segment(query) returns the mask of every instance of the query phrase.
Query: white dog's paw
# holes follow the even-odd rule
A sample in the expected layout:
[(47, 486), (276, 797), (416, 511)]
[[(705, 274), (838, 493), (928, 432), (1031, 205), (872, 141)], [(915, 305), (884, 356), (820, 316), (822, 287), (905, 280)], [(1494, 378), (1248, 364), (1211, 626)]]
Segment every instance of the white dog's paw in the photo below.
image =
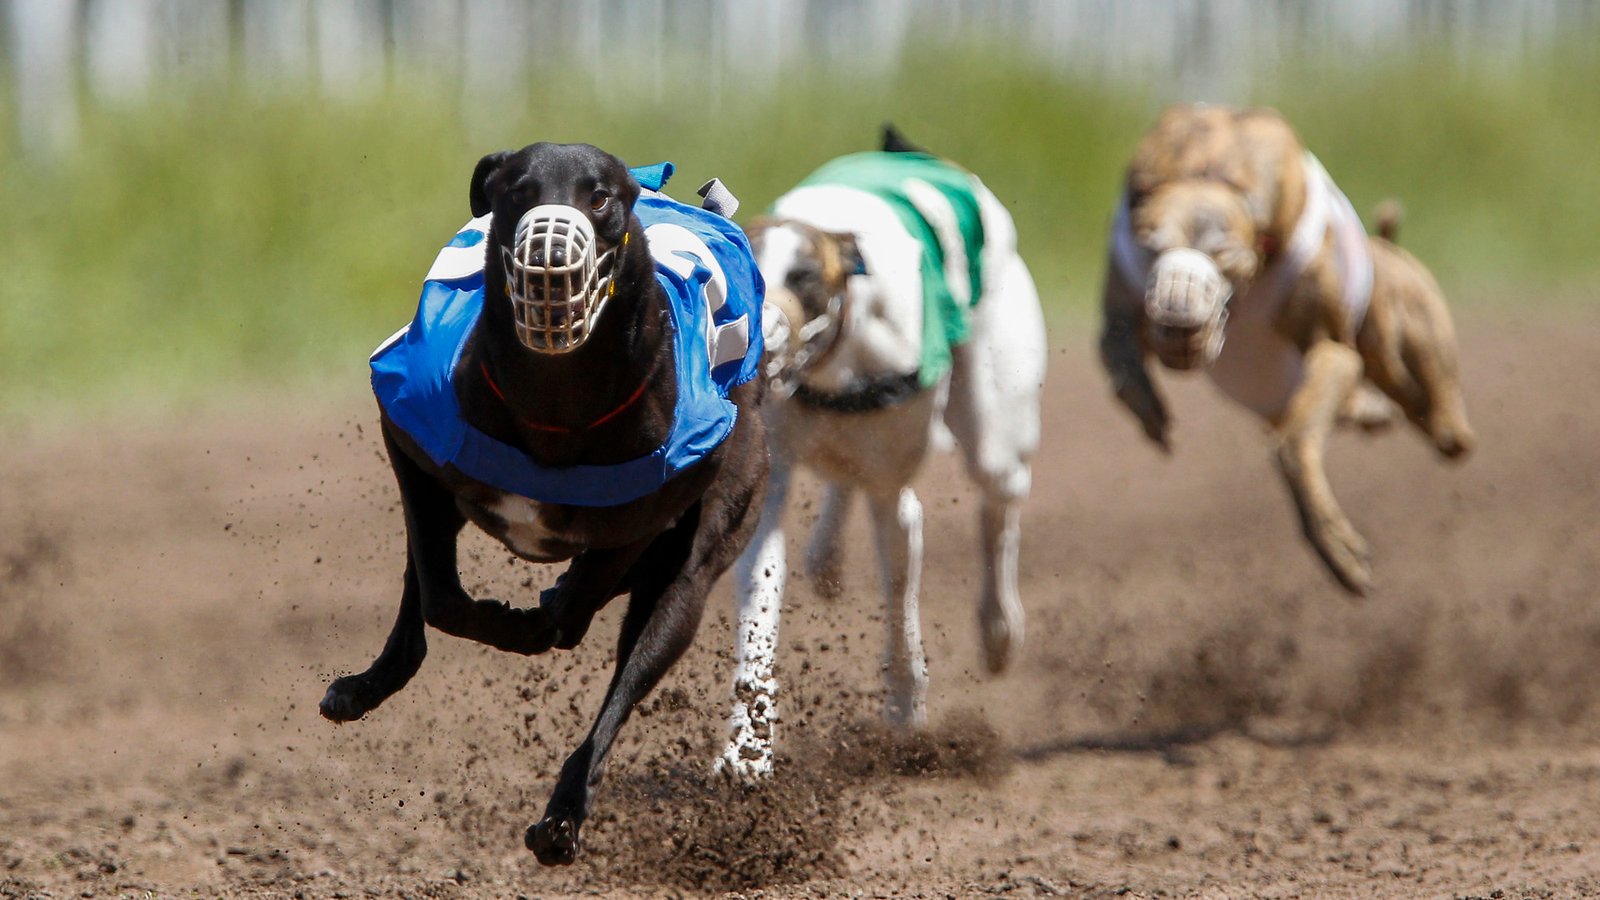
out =
[(738, 741), (730, 741), (719, 758), (713, 763), (713, 773), (746, 784), (756, 784), (770, 777), (774, 768), (771, 744), (751, 743), (742, 743)]
[(805, 572), (807, 579), (818, 596), (827, 600), (836, 600), (843, 594), (842, 554), (836, 538), (832, 535), (818, 537), (807, 551)]
[(843, 592), (842, 574), (837, 566), (830, 561), (826, 564), (808, 567), (807, 577), (815, 593), (823, 599), (831, 601), (839, 598)]
[(982, 623), (981, 634), (986, 668), (992, 674), (1000, 674), (1008, 668), (1012, 657), (1014, 646), (1012, 631), (1003, 618), (995, 618)]
[(980, 603), (979, 625), (985, 664), (989, 673), (997, 675), (1006, 671), (1023, 643), (1025, 626), (1020, 600), (1001, 601), (997, 599)]

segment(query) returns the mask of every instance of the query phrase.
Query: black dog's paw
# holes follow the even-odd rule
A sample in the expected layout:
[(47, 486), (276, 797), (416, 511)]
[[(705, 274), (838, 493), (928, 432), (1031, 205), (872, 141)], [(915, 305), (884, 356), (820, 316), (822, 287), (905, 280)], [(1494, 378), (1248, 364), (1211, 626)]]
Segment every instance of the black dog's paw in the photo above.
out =
[(363, 673), (338, 678), (329, 687), (319, 705), (319, 711), (324, 718), (334, 722), (347, 722), (359, 719), (376, 707), (383, 699)]
[(563, 583), (567, 577), (565, 573), (557, 579), (556, 586), (540, 591), (540, 606), (528, 612), (546, 615), (557, 634), (552, 644), (555, 649), (571, 650), (580, 644), (592, 621), (593, 615), (575, 615), (569, 607), (569, 600), (562, 594)]
[(557, 638), (554, 643), (555, 649), (571, 650), (577, 647), (583, 639), (592, 621), (592, 617), (584, 619), (580, 622), (571, 623), (565, 628), (557, 630)]
[(574, 864), (579, 848), (579, 824), (571, 818), (548, 816), (528, 829), (525, 836), (525, 845), (534, 853), (541, 864), (547, 866)]
[(536, 655), (545, 653), (560, 644), (562, 633), (545, 611), (537, 608), (527, 609), (512, 608), (507, 612), (517, 623), (514, 633), (508, 634), (505, 649), (525, 655)]

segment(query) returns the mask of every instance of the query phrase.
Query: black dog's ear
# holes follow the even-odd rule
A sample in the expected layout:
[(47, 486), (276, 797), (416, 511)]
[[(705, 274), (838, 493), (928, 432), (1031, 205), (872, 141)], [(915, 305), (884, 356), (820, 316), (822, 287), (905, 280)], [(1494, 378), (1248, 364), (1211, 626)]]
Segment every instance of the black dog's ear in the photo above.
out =
[(505, 159), (512, 155), (512, 151), (502, 151), (486, 155), (478, 162), (472, 176), (469, 193), (470, 210), (474, 217), (480, 217), (491, 211), (491, 204), (486, 189), (486, 182), (498, 169)]
[(628, 210), (632, 210), (642, 191), (641, 186), (630, 170), (619, 159), (617, 162), (623, 173), (620, 183), (624, 200), (623, 207)]
[(928, 153), (925, 149), (908, 141), (893, 124), (885, 122), (883, 126), (882, 141), (882, 152), (899, 153)]

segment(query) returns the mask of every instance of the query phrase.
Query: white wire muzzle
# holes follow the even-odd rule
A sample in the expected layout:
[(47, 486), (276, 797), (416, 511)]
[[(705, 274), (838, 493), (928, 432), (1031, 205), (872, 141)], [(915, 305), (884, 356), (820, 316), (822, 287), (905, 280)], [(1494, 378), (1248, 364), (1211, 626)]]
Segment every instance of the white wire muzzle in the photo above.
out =
[(1153, 349), (1164, 364), (1175, 369), (1207, 368), (1219, 357), (1224, 343), (1227, 307), (1232, 294), (1232, 285), (1208, 254), (1189, 248), (1176, 248), (1159, 253), (1151, 267), (1146, 288), (1146, 316), (1149, 324), (1148, 336)]
[[(572, 206), (547, 203), (528, 210), (517, 223), (512, 248), (502, 248), (507, 295), (512, 304), (516, 334), (520, 342), (533, 351), (559, 355), (579, 348), (592, 334), (607, 299), (613, 294), (617, 247), (600, 255), (593, 226), (584, 214)], [(622, 247), (629, 242), (625, 232)]]
[(804, 372), (831, 355), (839, 346), (844, 324), (843, 291), (831, 296), (823, 313), (806, 321), (803, 306), (795, 295), (785, 288), (771, 288), (768, 292), (763, 308), (763, 341), (768, 350), (767, 373), (771, 387), (781, 397), (786, 398), (794, 393)]

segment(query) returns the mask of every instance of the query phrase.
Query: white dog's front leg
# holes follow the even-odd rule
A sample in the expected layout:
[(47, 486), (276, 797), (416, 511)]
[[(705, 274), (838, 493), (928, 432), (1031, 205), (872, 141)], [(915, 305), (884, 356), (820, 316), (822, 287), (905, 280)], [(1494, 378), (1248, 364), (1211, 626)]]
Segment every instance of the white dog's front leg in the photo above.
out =
[(840, 536), (849, 507), (852, 494), (850, 487), (840, 482), (829, 482), (825, 487), (823, 502), (808, 549), (806, 560), (806, 571), (816, 592), (827, 599), (837, 599), (842, 592), (842, 552)]
[(735, 634), (735, 665), (729, 741), (714, 769), (750, 782), (772, 774), (774, 733), (778, 716), (776, 701), (778, 687), (774, 673), (781, 607), (787, 571), (785, 540), (782, 521), (790, 477), (789, 469), (774, 460), (760, 521), (755, 535), (735, 565), (736, 589), (739, 601)]
[(872, 497), (871, 506), (886, 595), (886, 620), (888, 635), (884, 664), (887, 693), (884, 714), (889, 723), (902, 727), (919, 728), (926, 724), (927, 667), (920, 627), (918, 597), (922, 559), (922, 507), (912, 488), (902, 487), (897, 495)]

